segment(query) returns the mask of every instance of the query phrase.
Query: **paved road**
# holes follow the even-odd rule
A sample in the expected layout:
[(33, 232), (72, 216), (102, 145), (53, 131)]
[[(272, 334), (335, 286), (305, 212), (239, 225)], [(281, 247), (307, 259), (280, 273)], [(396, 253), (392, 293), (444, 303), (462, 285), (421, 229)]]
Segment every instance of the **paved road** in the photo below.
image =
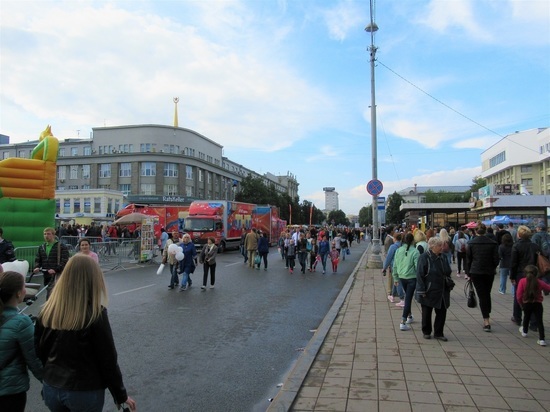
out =
[[(137, 400), (139, 411), (265, 411), (269, 404), (268, 399), (274, 397), (279, 390), (278, 385), (289, 371), (329, 309), (366, 247), (366, 242), (352, 248), (352, 253), (340, 266), (338, 275), (305, 272), (289, 275), (274, 247), (269, 254), (269, 271), (248, 269), (237, 252), (229, 252), (218, 256), (218, 274), (215, 290), (200, 291), (202, 273), (193, 274), (193, 288), (185, 292), (167, 290), (169, 276), (167, 271), (161, 276), (156, 276), (157, 265), (146, 265), (125, 271), (106, 272), (110, 296), (109, 313), (119, 354), (119, 360), (129, 394)], [(33, 379), (30, 391), (27, 412), (45, 411), (39, 395), (40, 385)], [(105, 411), (117, 410), (110, 403), (113, 399), (107, 394)], [(35, 313), (39, 310), (39, 301), (26, 312)]]

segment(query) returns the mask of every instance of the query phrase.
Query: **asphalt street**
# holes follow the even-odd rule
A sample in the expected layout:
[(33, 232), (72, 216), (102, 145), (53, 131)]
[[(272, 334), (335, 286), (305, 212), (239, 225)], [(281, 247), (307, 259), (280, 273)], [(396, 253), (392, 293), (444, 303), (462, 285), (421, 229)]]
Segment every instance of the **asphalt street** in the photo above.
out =
[[(109, 315), (119, 356), (119, 361), (129, 395), (136, 399), (139, 411), (265, 411), (286, 376), (328, 311), (368, 244), (353, 245), (351, 252), (340, 264), (337, 275), (329, 269), (324, 276), (318, 267), (316, 273), (301, 274), (298, 268), (291, 276), (286, 270), (276, 248), (271, 248), (268, 271), (251, 269), (244, 265), (241, 255), (234, 250), (217, 256), (216, 288), (201, 291), (202, 269), (201, 264), (193, 276), (193, 286), (185, 292), (167, 289), (169, 274), (167, 268), (162, 275), (156, 275), (158, 264), (129, 265), (126, 270), (109, 271), (105, 273), (109, 290)], [(28, 394), (27, 412), (47, 411), (40, 398), (40, 383), (31, 377), (31, 389)], [(41, 303), (41, 299), (27, 309), (25, 313), (36, 314)], [(107, 392), (105, 411), (117, 410)]]

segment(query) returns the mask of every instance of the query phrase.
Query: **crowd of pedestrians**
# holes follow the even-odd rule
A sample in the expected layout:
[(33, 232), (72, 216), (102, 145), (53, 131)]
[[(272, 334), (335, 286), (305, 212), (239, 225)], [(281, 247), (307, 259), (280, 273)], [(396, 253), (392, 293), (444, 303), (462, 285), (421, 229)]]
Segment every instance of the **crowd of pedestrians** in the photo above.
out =
[[(416, 299), (422, 308), (422, 328), (424, 339), (434, 338), (445, 341), (444, 328), (447, 310), (450, 305), (450, 292), (454, 286), (451, 265), (457, 264), (456, 276), (472, 283), (479, 304), (482, 320), (482, 331), (491, 332), (491, 293), (498, 267), (498, 292), (506, 295), (508, 279), (512, 285), (513, 305), (511, 309), (511, 321), (519, 325), (521, 336), (527, 336), (528, 330), (539, 332), (537, 343), (546, 347), (542, 317), (542, 292), (550, 289), (542, 280), (547, 274), (538, 272), (537, 261), (539, 255), (550, 257), (550, 238), (545, 224), (539, 222), (534, 235), (527, 226), (521, 225), (516, 229), (512, 223), (506, 229), (502, 223), (490, 228), (479, 222), (475, 228), (463, 227), (456, 231), (453, 227), (426, 230), (386, 227), (383, 241), (385, 254), (382, 273), (387, 279), (388, 300), (403, 308), (399, 329), (406, 332), (414, 321), (411, 306), (412, 299)], [(432, 314), (435, 310), (436, 317), (432, 326)], [(400, 302), (394, 302), (397, 297)]]

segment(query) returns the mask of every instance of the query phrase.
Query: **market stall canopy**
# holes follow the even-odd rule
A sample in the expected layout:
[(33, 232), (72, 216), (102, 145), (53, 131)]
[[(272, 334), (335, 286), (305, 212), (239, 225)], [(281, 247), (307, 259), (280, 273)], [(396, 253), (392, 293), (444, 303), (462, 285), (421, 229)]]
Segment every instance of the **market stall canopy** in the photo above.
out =
[(510, 218), (510, 217), (506, 215), (498, 216), (498, 215), (493, 218), (494, 219), (483, 221), (484, 224), (489, 225), (496, 224), (500, 223), (505, 224), (511, 223), (516, 224), (523, 224), (528, 223), (528, 221), (524, 219), (514, 218)]
[(152, 217), (152, 216), (140, 213), (134, 212), (136, 213), (131, 213), (121, 217), (113, 222), (113, 224), (128, 225), (137, 223), (141, 223), (144, 219)]

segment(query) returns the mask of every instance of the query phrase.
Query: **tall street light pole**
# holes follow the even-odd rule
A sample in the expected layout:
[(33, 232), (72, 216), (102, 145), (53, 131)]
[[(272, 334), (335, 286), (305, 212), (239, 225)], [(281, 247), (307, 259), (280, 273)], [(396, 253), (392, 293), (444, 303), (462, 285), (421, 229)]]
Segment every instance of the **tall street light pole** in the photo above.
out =
[[(370, 23), (366, 26), (365, 31), (370, 33), (371, 43), (368, 49), (370, 53), (371, 83), (371, 140), (372, 162), (372, 177), (373, 181), (377, 180), (377, 140), (376, 117), (375, 86), (375, 64), (377, 47), (374, 44), (374, 33), (379, 29), (374, 21), (373, 10), (373, 0), (370, 0)], [(382, 263), (380, 237), (378, 214), (378, 203), (377, 201), (378, 195), (373, 194), (372, 199), (373, 231), (373, 235), (371, 251), (368, 258), (368, 268), (382, 268)]]

